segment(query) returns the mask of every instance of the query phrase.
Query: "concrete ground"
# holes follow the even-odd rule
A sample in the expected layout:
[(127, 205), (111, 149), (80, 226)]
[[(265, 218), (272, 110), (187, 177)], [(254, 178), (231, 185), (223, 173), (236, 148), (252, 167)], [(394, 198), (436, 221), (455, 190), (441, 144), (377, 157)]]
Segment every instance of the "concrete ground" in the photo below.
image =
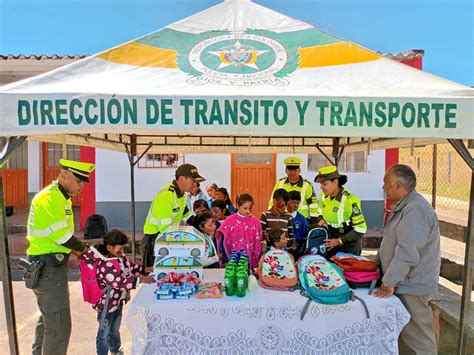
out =
[[(82, 298), (82, 290), (80, 281), (69, 282), (72, 320), (72, 331), (68, 354), (71, 355), (84, 355), (95, 354), (95, 338), (98, 327), (98, 323), (96, 319), (96, 313), (92, 308), (90, 304), (84, 302)], [(33, 341), (36, 321), (39, 316), (39, 312), (33, 292), (25, 287), (22, 281), (13, 282), (15, 308), (20, 354), (31, 354), (31, 345)], [(1, 296), (0, 303), (0, 309), (2, 313), (0, 317), (0, 354), (10, 354), (6, 324), (4, 313), (4, 300)], [(123, 317), (121, 329), (122, 345), (126, 355), (131, 353), (131, 335), (124, 323)], [(3, 294), (2, 284), (0, 282), (0, 292)], [(127, 311), (127, 305), (124, 310), (124, 316)]]

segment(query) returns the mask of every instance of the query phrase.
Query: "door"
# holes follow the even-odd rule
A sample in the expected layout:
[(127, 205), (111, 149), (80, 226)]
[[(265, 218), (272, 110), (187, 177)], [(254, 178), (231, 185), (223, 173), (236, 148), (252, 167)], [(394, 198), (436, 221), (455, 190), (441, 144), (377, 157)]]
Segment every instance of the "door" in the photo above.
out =
[[(1, 171), (2, 175), (4, 190), (5, 205), (20, 208), (28, 207), (28, 144), (25, 140), (18, 149), (15, 150), (6, 165)], [(4, 144), (6, 143), (4, 137), (0, 143), (0, 151)]]
[[(62, 151), (62, 145), (58, 144), (48, 143), (42, 143), (42, 186), (45, 187), (53, 181), (57, 179), (60, 170), (59, 161), (63, 156)], [(67, 145), (67, 159), (78, 161), (80, 161), (80, 147), (75, 145)], [(80, 206), (80, 194), (71, 197), (73, 206)]]
[(275, 154), (233, 154), (231, 162), (231, 195), (234, 203), (239, 193), (249, 193), (254, 199), (254, 205), (252, 213), (259, 219), (262, 212), (267, 209), (271, 193), (276, 180), (275, 161)]

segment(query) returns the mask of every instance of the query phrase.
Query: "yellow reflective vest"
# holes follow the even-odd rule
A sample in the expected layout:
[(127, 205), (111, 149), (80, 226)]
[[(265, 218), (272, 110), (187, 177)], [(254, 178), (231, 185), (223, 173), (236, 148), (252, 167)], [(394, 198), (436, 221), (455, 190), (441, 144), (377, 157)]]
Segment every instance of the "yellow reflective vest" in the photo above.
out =
[(288, 178), (282, 178), (278, 180), (273, 189), (271, 194), (269, 203), (268, 208), (269, 210), (273, 205), (273, 193), (278, 189), (282, 188), (289, 192), (292, 191), (296, 191), (300, 192), (301, 196), (301, 202), (298, 210), (305, 218), (316, 217), (318, 214), (318, 203), (312, 185), (308, 180), (304, 179), (300, 175), (300, 180), (295, 184), (291, 184), (288, 180)]
[(367, 232), (367, 226), (361, 208), (361, 203), (359, 198), (351, 193), (348, 189), (343, 188), (338, 196), (332, 198), (321, 193), (319, 201), (319, 210), (318, 215), (322, 216), (326, 223), (333, 228), (339, 228), (352, 227), (356, 232), (363, 233)]
[(176, 185), (171, 183), (164, 186), (155, 196), (148, 213), (144, 226), (144, 234), (153, 234), (160, 233), (170, 225), (173, 224), (179, 224), (182, 220), (186, 220), (191, 214), (191, 213), (186, 206), (186, 194), (180, 192)]
[(27, 250), (27, 255), (40, 255), (52, 253), (70, 253), (70, 249), (61, 245), (69, 240), (74, 235), (74, 220), (71, 199), (66, 197), (60, 189), (59, 185), (56, 181), (51, 184), (36, 194), (31, 203), (28, 220), (27, 231), (27, 239), (29, 242), (29, 246)]

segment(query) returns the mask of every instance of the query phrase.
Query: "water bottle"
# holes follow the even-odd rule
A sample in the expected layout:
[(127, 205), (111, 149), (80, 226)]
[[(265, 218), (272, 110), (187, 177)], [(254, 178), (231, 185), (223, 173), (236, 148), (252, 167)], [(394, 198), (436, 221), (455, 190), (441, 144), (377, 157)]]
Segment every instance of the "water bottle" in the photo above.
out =
[(232, 258), (227, 265), (225, 269), (224, 277), (225, 287), (225, 292), (227, 296), (231, 296), (235, 295), (236, 291), (236, 272), (237, 266), (234, 260)]
[(237, 284), (236, 291), (236, 295), (239, 297), (243, 297), (246, 295), (248, 279), (248, 274), (244, 264), (240, 264), (237, 268), (236, 278)]
[(236, 251), (235, 249), (232, 249), (230, 257), (230, 259), (235, 260), (233, 261), (237, 264), (239, 260), (239, 255)]
[(243, 256), (241, 256), (239, 260), (238, 266), (242, 266), (247, 273), (248, 273), (249, 269), (249, 261), (247, 257)]

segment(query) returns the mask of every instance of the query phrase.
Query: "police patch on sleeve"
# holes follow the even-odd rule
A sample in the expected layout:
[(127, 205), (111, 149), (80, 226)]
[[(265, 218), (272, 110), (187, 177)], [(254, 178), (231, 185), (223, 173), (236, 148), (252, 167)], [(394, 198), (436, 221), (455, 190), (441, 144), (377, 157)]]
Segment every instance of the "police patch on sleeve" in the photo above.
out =
[(362, 215), (361, 214), (361, 212), (357, 205), (357, 204), (354, 203), (352, 206), (353, 206), (352, 211), (354, 216)]

